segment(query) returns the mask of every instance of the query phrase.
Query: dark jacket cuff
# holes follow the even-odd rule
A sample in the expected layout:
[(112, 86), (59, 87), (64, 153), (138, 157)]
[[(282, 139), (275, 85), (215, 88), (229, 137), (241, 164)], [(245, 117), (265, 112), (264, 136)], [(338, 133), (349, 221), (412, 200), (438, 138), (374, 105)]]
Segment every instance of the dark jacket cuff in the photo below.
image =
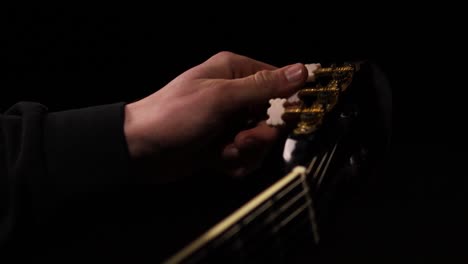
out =
[(56, 191), (68, 194), (97, 191), (116, 190), (128, 181), (129, 154), (124, 133), (124, 111), (125, 103), (110, 104), (47, 114), (44, 127), (44, 146), (46, 161), (47, 174), (51, 182), (57, 187)]

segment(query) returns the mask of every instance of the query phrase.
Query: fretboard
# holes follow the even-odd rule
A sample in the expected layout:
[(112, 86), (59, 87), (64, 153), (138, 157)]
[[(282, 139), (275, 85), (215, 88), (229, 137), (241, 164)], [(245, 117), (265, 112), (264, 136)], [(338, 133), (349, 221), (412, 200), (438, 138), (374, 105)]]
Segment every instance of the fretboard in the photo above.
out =
[(305, 245), (312, 248), (319, 240), (312, 200), (306, 178), (306, 167), (298, 166), (287, 175), (257, 196), (228, 217), (205, 233), (192, 243), (164, 263), (261, 263), (272, 260), (275, 264), (281, 259), (289, 259), (291, 255), (296, 254), (298, 249)]

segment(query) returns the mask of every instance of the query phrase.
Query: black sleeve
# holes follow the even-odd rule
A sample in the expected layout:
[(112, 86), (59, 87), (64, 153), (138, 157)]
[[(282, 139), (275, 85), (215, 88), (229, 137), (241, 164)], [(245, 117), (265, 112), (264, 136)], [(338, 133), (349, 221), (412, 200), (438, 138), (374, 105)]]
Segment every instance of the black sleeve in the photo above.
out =
[(124, 103), (119, 103), (65, 111), (49, 113), (46, 107), (38, 103), (20, 102), (0, 116), (0, 241), (2, 249), (7, 249), (13, 245), (23, 245), (27, 243), (40, 243), (40, 239), (31, 239), (32, 235), (47, 235), (48, 232), (40, 229), (47, 229), (51, 219), (59, 219), (58, 223), (67, 218), (75, 218), (80, 215), (93, 213), (89, 205), (98, 203), (95, 197), (106, 196), (118, 192), (128, 181), (128, 172), (129, 156), (123, 130), (124, 110)]

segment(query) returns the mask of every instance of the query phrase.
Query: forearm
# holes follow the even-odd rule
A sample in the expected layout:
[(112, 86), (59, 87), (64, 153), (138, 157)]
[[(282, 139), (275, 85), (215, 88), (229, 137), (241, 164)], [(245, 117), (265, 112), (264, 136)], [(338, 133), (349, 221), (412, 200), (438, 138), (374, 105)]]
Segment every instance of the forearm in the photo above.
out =
[[(128, 167), (129, 160), (126, 142), (123, 130), (124, 110), (124, 103), (108, 105), (51, 113), (43, 106), (35, 103), (19, 103), (0, 117), (0, 172), (1, 192), (0, 233), (2, 245), (10, 245), (12, 241), (24, 238), (31, 230), (39, 229), (51, 219), (60, 215), (65, 207), (74, 214), (92, 214), (85, 208), (95, 202), (90, 198), (99, 193), (103, 196), (118, 191), (125, 184), (129, 182)], [(82, 219), (93, 215), (81, 215)]]

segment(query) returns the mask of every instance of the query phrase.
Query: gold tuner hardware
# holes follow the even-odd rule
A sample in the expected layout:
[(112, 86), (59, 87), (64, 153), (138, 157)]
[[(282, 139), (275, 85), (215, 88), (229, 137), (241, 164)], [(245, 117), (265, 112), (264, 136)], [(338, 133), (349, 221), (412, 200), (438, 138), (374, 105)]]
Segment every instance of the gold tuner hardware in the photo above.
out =
[(354, 65), (345, 65), (343, 66), (336, 66), (321, 68), (317, 69), (314, 73), (316, 77), (317, 78), (325, 76), (334, 76), (351, 74), (355, 72), (356, 68)]
[(301, 98), (309, 96), (319, 96), (325, 94), (338, 94), (340, 90), (336, 86), (334, 87), (314, 88), (304, 88), (298, 91), (298, 97)]
[(309, 134), (315, 131), (320, 125), (326, 112), (323, 106), (318, 104), (314, 104), (313, 106), (306, 108), (300, 109), (299, 111), (296, 109), (288, 109), (287, 112), (300, 114), (300, 120), (293, 132), (297, 135)]
[(319, 104), (315, 104), (310, 107), (298, 106), (293, 106), (285, 107), (286, 99), (282, 98), (275, 99), (270, 99), (270, 106), (267, 112), (269, 117), (266, 123), (271, 126), (281, 126), (286, 124), (285, 119), (293, 119), (294, 117), (298, 117), (304, 115), (321, 117), (325, 113), (325, 109)]
[(323, 67), (318, 63), (312, 64), (305, 64), (308, 71), (308, 80), (306, 86), (301, 89), (296, 93), (288, 98), (278, 98), (269, 100), (270, 106), (267, 112), (269, 117), (266, 123), (271, 127), (282, 126), (286, 124), (285, 120), (299, 120), (293, 133), (297, 135), (306, 135), (312, 133), (318, 129), (322, 123), (326, 114), (334, 108), (342, 94), (352, 82), (354, 75), (360, 68), (360, 63), (346, 64), (338, 66)]
[(346, 64), (342, 66), (333, 66), (329, 67), (319, 68), (314, 71), (315, 79), (321, 79), (325, 77), (329, 77), (332, 79), (331, 82), (337, 82), (337, 87), (341, 92), (346, 90), (351, 83), (353, 78), (354, 73), (360, 69), (360, 63), (354, 63), (352, 64)]

